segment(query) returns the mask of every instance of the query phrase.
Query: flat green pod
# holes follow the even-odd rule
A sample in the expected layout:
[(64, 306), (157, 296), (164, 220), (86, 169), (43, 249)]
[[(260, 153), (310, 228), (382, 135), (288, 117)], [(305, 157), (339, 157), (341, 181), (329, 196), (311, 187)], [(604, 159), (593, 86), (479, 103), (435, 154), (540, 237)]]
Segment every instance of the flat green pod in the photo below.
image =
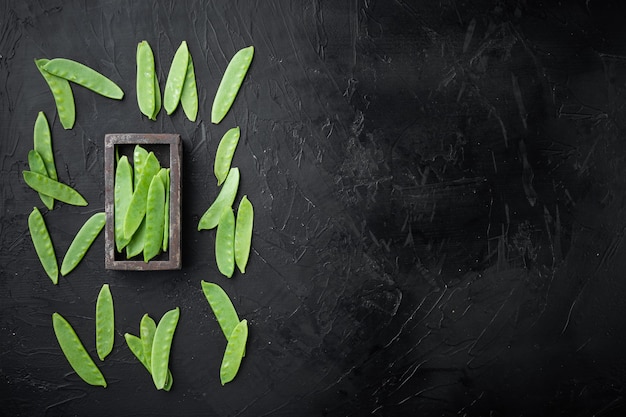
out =
[(163, 105), (168, 115), (172, 114), (177, 107), (180, 101), (187, 73), (189, 61), (189, 53), (186, 41), (182, 41), (173, 58), (167, 78), (164, 92)]
[(96, 93), (108, 98), (119, 100), (123, 98), (124, 94), (122, 90), (118, 85), (108, 78), (95, 70), (79, 62), (64, 58), (55, 58), (48, 61), (42, 68), (47, 72), (80, 85)]
[[(28, 156), (28, 163), (30, 171), (46, 176), (48, 175), (44, 162), (41, 156), (35, 149), (29, 151)], [(41, 193), (38, 193), (41, 200), (48, 209), (51, 210), (54, 208), (54, 199), (51, 197)]]
[(110, 354), (113, 348), (115, 331), (114, 326), (114, 308), (112, 295), (108, 284), (103, 284), (97, 298), (96, 305), (96, 348), (98, 356), (102, 361)]
[(22, 171), (23, 177), (28, 186), (39, 193), (50, 196), (56, 200), (72, 205), (81, 206), (87, 206), (88, 204), (84, 197), (77, 192), (76, 190), (65, 184), (54, 180), (44, 175), (31, 171)]
[(139, 145), (136, 145), (133, 150), (133, 179), (134, 177), (133, 187), (136, 188), (141, 177), (142, 172), (149, 154), (149, 153), (146, 149)]
[(230, 109), (237, 95), (250, 66), (254, 53), (254, 46), (249, 46), (238, 51), (231, 59), (225, 71), (216, 93), (212, 107), (211, 118), (212, 123), (217, 124), (221, 122)]
[(65, 255), (61, 267), (61, 274), (64, 276), (70, 273), (79, 263), (83, 258), (105, 225), (106, 219), (104, 212), (100, 212), (91, 216), (83, 225), (76, 234)]
[(207, 282), (203, 280), (201, 283), (202, 290), (220, 326), (225, 337), (228, 339), (232, 333), (235, 327), (239, 324), (240, 320), (234, 307), (227, 293), (218, 284)]
[(54, 180), (58, 180), (58, 179), (52, 146), (52, 137), (48, 121), (44, 113), (40, 111), (38, 114), (33, 131), (33, 149), (38, 152), (44, 162), (48, 176)]
[(140, 334), (142, 345), (143, 350), (143, 354), (148, 365), (146, 366), (151, 373), (151, 355), (154, 336), (157, 326), (155, 321), (146, 313), (142, 318), (140, 322)]
[(145, 238), (145, 216), (138, 228), (131, 238), (131, 239), (125, 249), (126, 251), (126, 258), (130, 259), (142, 253), (144, 248)]
[[(145, 220), (146, 228), (144, 246), (144, 262), (147, 262), (160, 253), (162, 247), (163, 237), (165, 197), (165, 188), (162, 177), (157, 174), (153, 178), (150, 185), (147, 197), (146, 208), (146, 215)], [(160, 172), (166, 169), (162, 168)]]
[(43, 268), (46, 273), (55, 285), (58, 283), (58, 265), (55, 252), (44, 218), (38, 208), (34, 207), (28, 219), (28, 224), (29, 230), (34, 247)]
[(124, 222), (133, 193), (133, 169), (126, 155), (123, 155), (119, 160), (116, 167), (114, 187), (114, 234), (116, 247), (117, 251), (121, 253), (122, 251), (130, 241), (131, 237), (126, 237), (124, 233)]
[(239, 169), (233, 166), (230, 170), (228, 175), (221, 188), (221, 189), (216, 198), (199, 220), (198, 226), (198, 230), (212, 229), (217, 227), (221, 216), (225, 207), (231, 207), (236, 197), (239, 185), (240, 177)]
[(153, 52), (148, 42), (144, 40), (138, 43), (136, 53), (136, 93), (139, 110), (148, 118), (153, 119), (155, 114), (156, 102), (155, 81), (156, 75), (155, 68), (155, 64)]
[(235, 262), (241, 273), (245, 273), (245, 269), (247, 265), (250, 253), (253, 227), (254, 217), (254, 211), (253, 206), (249, 199), (244, 195), (239, 205), (237, 212), (235, 231), (234, 251), (235, 255)]
[(50, 61), (47, 59), (35, 59), (35, 64), (46, 82), (53, 96), (61, 125), (67, 130), (72, 129), (75, 122), (75, 104), (72, 90), (69, 82), (65, 79), (52, 74), (46, 71), (43, 67)]
[(176, 329), (180, 314), (180, 310), (178, 307), (174, 309), (167, 311), (162, 317), (158, 324), (155, 332), (151, 354), (151, 370), (154, 383), (157, 389), (162, 389), (166, 386), (167, 380), (170, 352), (174, 334)]
[(235, 266), (234, 248), (235, 232), (235, 217), (231, 207), (225, 207), (219, 221), (217, 228), (215, 242), (215, 256), (217, 265), (220, 272), (226, 277), (231, 278), (234, 272)]
[(224, 182), (230, 171), (232, 160), (240, 138), (240, 127), (235, 127), (228, 130), (223, 136), (217, 148), (214, 163), (214, 173), (217, 180), (217, 185), (220, 186)]
[(148, 193), (153, 177), (160, 171), (160, 165), (156, 157), (153, 152), (149, 152), (142, 170), (139, 175), (139, 180), (134, 190), (124, 222), (124, 235), (127, 237), (132, 236), (139, 227), (145, 216), (146, 212)]
[(244, 354), (248, 336), (248, 329), (247, 320), (243, 319), (235, 328), (229, 338), (220, 368), (220, 379), (222, 386), (232, 381), (238, 373)]
[(169, 222), (170, 216), (170, 168), (168, 168), (163, 171), (159, 173), (164, 183), (165, 189), (165, 205), (164, 209), (163, 232), (163, 236), (162, 249), (165, 253), (168, 250), (170, 233), (170, 226)]
[(189, 53), (187, 70), (181, 94), (180, 101), (186, 116), (190, 121), (195, 122), (197, 117), (198, 109), (198, 97), (195, 71), (191, 54)]
[(63, 316), (56, 312), (52, 314), (53, 324), (53, 329), (60, 347), (70, 365), (81, 379), (90, 385), (106, 387), (107, 385), (105, 378), (87, 351), (71, 325)]

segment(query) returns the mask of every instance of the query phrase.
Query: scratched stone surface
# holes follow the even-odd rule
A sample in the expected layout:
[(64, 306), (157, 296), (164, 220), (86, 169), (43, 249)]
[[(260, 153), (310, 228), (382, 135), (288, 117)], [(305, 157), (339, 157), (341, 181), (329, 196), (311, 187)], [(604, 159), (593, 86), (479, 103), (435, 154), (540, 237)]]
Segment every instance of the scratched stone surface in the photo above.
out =
[[(626, 141), (626, 26), (620, 1), (549, 2), (481, 0), (406, 1), (398, 0), (146, 1), (8, 0), (0, 8), (0, 416), (552, 416), (621, 416), (626, 414), (626, 277)], [(84, 220), (104, 208), (104, 135), (110, 133), (177, 133), (183, 138), (181, 271), (116, 271), (104, 269), (104, 235), (99, 236), (77, 268), (53, 286), (38, 262), (26, 222), (34, 205), (43, 211), (59, 263)], [(198, 220), (219, 193), (212, 166), (221, 135), (236, 125), (243, 132), (232, 163), (242, 172), (237, 202), (246, 194), (255, 207), (252, 251), (246, 274), (221, 277), (215, 262), (215, 230), (197, 231)], [(154, 122), (141, 115), (135, 98), (136, 45), (144, 39), (152, 45), (162, 91), (175, 50), (184, 39), (194, 60), (200, 105), (197, 122), (188, 121), (180, 108), (169, 117), (162, 109)], [(35, 58), (70, 58), (90, 66), (116, 82), (126, 93), (121, 101), (105, 98), (73, 83), (77, 124), (69, 131), (61, 126), (50, 90), (34, 64)], [(76, 189), (90, 202), (86, 208), (59, 203), (48, 211), (22, 178), (33, 143), (33, 126), (39, 110), (50, 120), (58, 179)], [(182, 312), (169, 359), (174, 383), (171, 392), (156, 391), (150, 376), (125, 345), (124, 333), (139, 334), (139, 321), (146, 312), (157, 320), (175, 306)], [(222, 387), (218, 372), (227, 342), (201, 290), (201, 280), (221, 284), (250, 328), (246, 354), (235, 380)], [(88, 386), (70, 368), (53, 335), (51, 316), (55, 311), (67, 318), (109, 383), (107, 388)], [(211, 103), (227, 64), (237, 49), (254, 45), (255, 56), (231, 111), (219, 125), (210, 123)], [(104, 362), (95, 355), (95, 299), (103, 283), (109, 283), (115, 305), (115, 345)]]

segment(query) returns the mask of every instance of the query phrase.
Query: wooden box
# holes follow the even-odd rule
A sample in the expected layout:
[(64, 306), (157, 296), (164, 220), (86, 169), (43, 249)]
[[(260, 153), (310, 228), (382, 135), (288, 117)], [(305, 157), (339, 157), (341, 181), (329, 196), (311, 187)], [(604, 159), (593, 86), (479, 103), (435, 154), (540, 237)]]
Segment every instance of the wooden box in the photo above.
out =
[[(182, 142), (179, 134), (133, 134), (105, 134), (105, 212), (106, 216), (105, 237), (105, 268), (113, 270), (134, 270), (138, 271), (155, 270), (175, 270), (181, 268), (181, 200)], [(120, 253), (116, 251), (114, 229), (114, 186), (117, 158), (126, 154), (132, 162), (133, 151), (136, 145), (140, 145), (148, 151), (153, 151), (160, 163), (161, 167), (170, 168), (170, 188), (169, 239), (168, 250), (149, 261), (145, 263), (141, 255), (127, 260), (125, 252)]]

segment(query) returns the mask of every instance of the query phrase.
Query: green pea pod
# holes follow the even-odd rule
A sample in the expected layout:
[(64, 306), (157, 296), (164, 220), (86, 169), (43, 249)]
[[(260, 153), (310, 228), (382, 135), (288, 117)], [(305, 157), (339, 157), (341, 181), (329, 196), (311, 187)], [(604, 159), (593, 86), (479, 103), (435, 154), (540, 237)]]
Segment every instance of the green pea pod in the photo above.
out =
[[(163, 236), (165, 197), (165, 188), (161, 176), (155, 175), (151, 182), (148, 193), (146, 207), (146, 231), (144, 245), (144, 262), (147, 262), (156, 256), (162, 248)], [(166, 170), (162, 167), (161, 171)]]
[(117, 252), (121, 252), (126, 246), (130, 242), (131, 238), (127, 238), (124, 233), (124, 222), (133, 192), (133, 170), (128, 160), (127, 156), (123, 155), (119, 160), (116, 168), (114, 190), (114, 233)]
[[(151, 373), (149, 363), (144, 354), (144, 350), (142, 348), (142, 339), (132, 334), (127, 333), (124, 335), (128, 346), (131, 351), (135, 357), (139, 360), (149, 373)], [(173, 381), (172, 375), (169, 369), (168, 370), (166, 381), (163, 390), (170, 391)]]
[(189, 60), (189, 53), (186, 41), (182, 41), (173, 58), (166, 82), (164, 93), (163, 104), (167, 114), (172, 114), (179, 104), (183, 88), (187, 73)]
[(240, 177), (239, 169), (236, 167), (232, 167), (217, 197), (211, 205), (202, 216), (198, 224), (198, 230), (202, 230), (215, 228), (218, 224), (221, 216), (225, 207), (231, 207), (235, 199), (238, 189)]
[(171, 347), (175, 330), (179, 319), (180, 311), (178, 307), (165, 313), (159, 322), (156, 329), (154, 337), (151, 355), (151, 366), (153, 381), (157, 389), (163, 389), (166, 384), (168, 367)]
[(96, 303), (96, 348), (98, 356), (102, 361), (110, 354), (113, 348), (114, 340), (114, 309), (112, 295), (108, 284), (104, 284), (101, 288)]
[(191, 54), (189, 54), (188, 60), (188, 64), (180, 99), (183, 110), (185, 114), (190, 121), (195, 122), (198, 110), (198, 100), (197, 87), (193, 62)]
[(43, 268), (46, 273), (55, 285), (58, 283), (58, 265), (53, 245), (43, 217), (40, 211), (35, 206), (28, 219), (29, 230), (34, 247)]
[(136, 145), (133, 151), (133, 158), (134, 182), (133, 186), (136, 188), (142, 173), (147, 159), (150, 153), (144, 148), (139, 145)]
[(143, 251), (145, 240), (145, 216), (139, 227), (132, 237), (125, 249), (126, 249), (126, 256), (128, 260), (142, 253)]
[(136, 65), (137, 69), (136, 80), (136, 93), (138, 105), (141, 112), (151, 120), (155, 113), (156, 102), (155, 81), (156, 76), (155, 69), (155, 65), (153, 52), (148, 42), (144, 40), (138, 43), (136, 54)]
[(216, 261), (219, 271), (226, 277), (231, 278), (234, 272), (235, 265), (234, 250), (235, 228), (235, 217), (231, 207), (225, 207), (219, 221), (217, 228), (215, 242), (215, 253)]
[(159, 82), (155, 72), (154, 82), (155, 104), (155, 108), (153, 113), (151, 117), (149, 118), (152, 120), (156, 120), (156, 118), (161, 109), (162, 105), (161, 92)]
[(149, 362), (146, 360), (142, 346), (143, 346), (141, 338), (138, 337), (129, 333), (125, 333), (124, 337), (126, 341), (129, 348), (135, 357), (141, 362), (148, 372), (150, 372)]
[(203, 280), (201, 284), (203, 292), (227, 340), (232, 333), (234, 329), (240, 321), (236, 311), (227, 293), (217, 284), (207, 282)]
[(140, 335), (142, 344), (143, 354), (148, 365), (148, 369), (150, 372), (151, 362), (151, 354), (154, 336), (157, 326), (154, 320), (146, 313), (142, 318), (140, 324)]
[(64, 276), (70, 273), (79, 263), (83, 258), (90, 247), (100, 233), (104, 226), (106, 220), (104, 212), (100, 212), (91, 216), (83, 225), (74, 238), (67, 251), (61, 266), (61, 274)]
[(87, 202), (77, 191), (63, 183), (53, 180), (46, 176), (30, 171), (23, 171), (22, 173), (25, 181), (31, 188), (39, 193), (47, 195), (57, 200), (71, 205), (82, 206), (88, 206)]
[(140, 225), (146, 213), (146, 208), (149, 188), (153, 177), (160, 171), (160, 165), (154, 153), (150, 152), (147, 158), (136, 187), (135, 187), (124, 222), (124, 233), (126, 237), (132, 236)]
[[(28, 154), (28, 159), (29, 169), (33, 172), (46, 176), (48, 175), (44, 162), (40, 154), (35, 150), (30, 150)], [(39, 193), (39, 197), (46, 207), (51, 211), (54, 207), (54, 199), (51, 197), (44, 194)]]
[(52, 139), (49, 124), (44, 113), (40, 111), (38, 114), (34, 127), (33, 134), (33, 144), (34, 150), (40, 154), (46, 166), (47, 175), (54, 180), (58, 180), (58, 179), (52, 146)]
[(221, 122), (230, 109), (236, 97), (246, 75), (252, 60), (254, 54), (254, 50), (253, 46), (249, 46), (238, 51), (231, 59), (225, 71), (215, 96), (212, 107), (211, 122), (217, 124)]
[(56, 58), (47, 62), (43, 67), (44, 70), (52, 74), (80, 85), (100, 95), (113, 99), (122, 99), (124, 94), (121, 88), (111, 80), (93, 69), (81, 63), (69, 59), (61, 58)]
[(254, 212), (252, 204), (245, 195), (241, 201), (238, 208), (236, 221), (235, 232), (234, 250), (235, 262), (241, 273), (245, 273), (245, 269), (248, 261), (250, 252), (253, 226)]
[(236, 127), (228, 130), (221, 139), (217, 149), (214, 164), (214, 173), (217, 179), (219, 187), (224, 182), (230, 170), (233, 157), (240, 138), (240, 127)]
[(247, 320), (243, 319), (235, 328), (232, 333), (228, 338), (228, 342), (222, 361), (220, 369), (220, 378), (222, 386), (232, 381), (238, 373), (240, 366), (243, 357), (248, 336), (248, 331)]
[(169, 223), (170, 215), (170, 168), (167, 168), (162, 176), (164, 182), (165, 188), (165, 201), (164, 214), (163, 229), (164, 231), (162, 248), (163, 252), (167, 251), (169, 242), (169, 231), (170, 227)]
[[(52, 139), (49, 125), (46, 117), (44, 113), (40, 111), (37, 116), (33, 131), (33, 148), (41, 157), (45, 165), (46, 172), (38, 172), (49, 177), (54, 180), (58, 180), (58, 179), (52, 146)], [(49, 209), (52, 209), (55, 201), (49, 197), (46, 197), (44, 202)]]
[(78, 375), (87, 383), (91, 385), (106, 387), (107, 383), (101, 372), (92, 359), (70, 324), (65, 318), (58, 313), (53, 313), (53, 328), (58, 342), (64, 354), (70, 365)]
[(71, 129), (75, 122), (75, 106), (73, 94), (70, 84), (66, 79), (56, 76), (44, 70), (44, 66), (50, 61), (46, 59), (36, 59), (35, 63), (38, 69), (51, 90), (55, 103), (60, 122), (65, 129)]

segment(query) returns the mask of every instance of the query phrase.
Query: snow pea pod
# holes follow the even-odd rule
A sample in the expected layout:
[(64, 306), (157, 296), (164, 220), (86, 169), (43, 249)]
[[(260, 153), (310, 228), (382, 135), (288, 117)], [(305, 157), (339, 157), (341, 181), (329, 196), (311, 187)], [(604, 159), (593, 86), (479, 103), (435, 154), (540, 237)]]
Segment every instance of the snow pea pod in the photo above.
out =
[(143, 251), (145, 239), (145, 216), (139, 227), (133, 235), (131, 239), (126, 247), (126, 255), (127, 259), (132, 258), (142, 253)]
[(180, 311), (178, 307), (165, 313), (158, 324), (155, 332), (151, 354), (151, 368), (153, 381), (157, 389), (163, 389), (166, 383), (170, 352), (174, 333), (179, 319)]
[(157, 326), (155, 322), (148, 314), (144, 314), (140, 322), (140, 335), (145, 359), (148, 364), (148, 368), (150, 371), (151, 361), (151, 354), (154, 336)]
[[(165, 188), (163, 181), (160, 175), (155, 175), (152, 180), (148, 192), (146, 206), (146, 216), (145, 220), (146, 228), (144, 244), (144, 262), (147, 262), (158, 254), (162, 247), (163, 238), (164, 234), (163, 229), (164, 224)], [(160, 172), (165, 171), (163, 167)]]
[(75, 122), (75, 106), (73, 94), (70, 84), (67, 80), (56, 76), (48, 72), (42, 68), (50, 61), (46, 59), (36, 59), (35, 63), (38, 69), (47, 83), (52, 93), (55, 103), (60, 122), (65, 129), (71, 129)]
[(230, 170), (232, 161), (240, 136), (240, 127), (235, 127), (228, 130), (221, 139), (216, 152), (214, 164), (214, 173), (217, 179), (219, 187), (224, 182)]
[(246, 75), (252, 60), (254, 52), (254, 46), (249, 46), (238, 51), (231, 59), (225, 71), (216, 93), (212, 107), (211, 122), (217, 125), (223, 119), (231, 107), (241, 86)]
[(54, 284), (58, 284), (58, 265), (53, 245), (43, 217), (38, 209), (35, 206), (28, 219), (29, 230), (34, 247), (42, 266), (47, 274)]
[(61, 274), (64, 276), (70, 273), (79, 263), (83, 258), (90, 247), (100, 233), (104, 226), (106, 220), (104, 212), (100, 212), (91, 216), (83, 225), (74, 238), (64, 257), (61, 267)]
[(173, 58), (167, 78), (164, 92), (163, 105), (168, 115), (172, 114), (179, 104), (183, 88), (187, 73), (189, 62), (189, 53), (186, 41), (182, 41)]
[(133, 354), (144, 366), (149, 373), (150, 371), (149, 364), (146, 359), (144, 354), (143, 347), (142, 339), (136, 336), (129, 333), (125, 333), (124, 336), (126, 341), (129, 348)]
[(124, 221), (133, 192), (133, 170), (125, 154), (119, 160), (116, 168), (114, 190), (114, 234), (117, 251), (121, 252), (126, 245), (130, 242), (130, 238), (126, 238), (124, 231)]
[(220, 378), (222, 386), (232, 381), (238, 373), (245, 349), (248, 336), (248, 331), (247, 320), (245, 319), (238, 323), (229, 337), (225, 352), (222, 361), (220, 369)]
[(238, 207), (235, 230), (234, 250), (235, 262), (241, 273), (245, 273), (245, 269), (248, 261), (250, 252), (253, 226), (254, 212), (252, 204), (245, 195), (244, 195)]
[(217, 226), (221, 215), (225, 207), (231, 207), (235, 199), (238, 189), (240, 177), (239, 169), (236, 167), (231, 168), (227, 177), (217, 197), (211, 205), (202, 216), (198, 224), (198, 230), (211, 229)]
[(142, 113), (149, 118), (154, 120), (156, 103), (155, 80), (156, 76), (155, 69), (155, 65), (153, 52), (148, 42), (144, 40), (138, 43), (136, 54), (136, 66), (137, 70), (136, 77), (136, 95), (139, 108)]
[(149, 152), (144, 148), (139, 145), (136, 145), (133, 151), (133, 159), (134, 181), (134, 188), (136, 188), (141, 177), (141, 173), (143, 172), (143, 168), (147, 159)]
[(235, 217), (232, 208), (229, 206), (224, 208), (217, 227), (215, 242), (215, 256), (217, 265), (220, 272), (227, 277), (231, 278), (234, 272), (235, 264), (234, 251), (235, 229)]
[(113, 99), (122, 99), (124, 94), (121, 88), (111, 80), (93, 69), (81, 63), (65, 58), (54, 58), (46, 63), (43, 67), (44, 70), (52, 74), (80, 85), (100, 95)]
[(161, 92), (159, 82), (155, 72), (154, 82), (155, 102), (155, 106), (154, 111), (151, 118), (152, 120), (156, 120), (156, 117), (160, 111), (162, 106)]
[[(35, 150), (30, 150), (28, 154), (28, 161), (29, 169), (34, 172), (47, 176), (48, 174), (46, 169), (45, 164), (40, 154)], [(39, 193), (40, 199), (49, 210), (52, 210), (54, 206), (54, 199), (51, 197), (44, 194)]]
[(126, 237), (132, 236), (140, 225), (146, 213), (146, 209), (148, 193), (151, 181), (160, 169), (160, 165), (154, 153), (150, 152), (142, 169), (139, 180), (134, 190), (124, 222), (124, 233)]
[(167, 251), (169, 242), (169, 231), (170, 227), (169, 223), (170, 215), (170, 168), (167, 168), (163, 177), (165, 188), (165, 196), (164, 219), (163, 223), (164, 231), (162, 249), (164, 252)]
[(114, 340), (114, 309), (112, 295), (108, 284), (104, 284), (99, 292), (96, 303), (96, 348), (98, 356), (102, 361), (110, 354), (113, 348)]
[(49, 196), (55, 199), (72, 205), (81, 206), (87, 206), (88, 204), (86, 200), (75, 190), (67, 185), (57, 181), (53, 180), (47, 176), (42, 175), (32, 171), (23, 171), (22, 173), (25, 181), (32, 189), (38, 192)]
[(58, 313), (54, 312), (52, 316), (53, 320), (53, 328), (58, 342), (67, 360), (78, 376), (90, 385), (106, 387), (107, 385), (105, 378), (88, 353), (74, 330), (68, 321)]
[[(40, 111), (36, 119), (33, 131), (33, 148), (41, 157), (44, 163), (47, 176), (54, 180), (58, 180), (52, 147), (52, 139), (49, 124), (44, 113)], [(54, 204), (54, 200), (49, 197), (45, 197), (41, 200), (49, 209), (53, 209)], [(38, 172), (43, 175), (45, 172)]]
[[(145, 350), (143, 350), (143, 340), (136, 336), (126, 332), (124, 336), (126, 341), (129, 348), (135, 357), (140, 361), (147, 371), (151, 374), (150, 365), (148, 361), (145, 356)], [(168, 368), (168, 371), (165, 385), (163, 389), (165, 391), (170, 391), (173, 381), (172, 375), (170, 370)]]
[(183, 85), (180, 100), (184, 113), (190, 121), (195, 122), (198, 110), (198, 100), (197, 87), (194, 67), (191, 54), (189, 52), (188, 60), (188, 64), (184, 82)]
[(227, 293), (217, 284), (207, 282), (203, 280), (201, 284), (203, 292), (226, 338), (228, 339), (237, 325), (240, 321), (236, 311)]
[(46, 167), (47, 175), (54, 180), (58, 180), (52, 147), (52, 139), (49, 124), (44, 113), (40, 111), (38, 114), (34, 127), (33, 134), (33, 149), (41, 155)]

